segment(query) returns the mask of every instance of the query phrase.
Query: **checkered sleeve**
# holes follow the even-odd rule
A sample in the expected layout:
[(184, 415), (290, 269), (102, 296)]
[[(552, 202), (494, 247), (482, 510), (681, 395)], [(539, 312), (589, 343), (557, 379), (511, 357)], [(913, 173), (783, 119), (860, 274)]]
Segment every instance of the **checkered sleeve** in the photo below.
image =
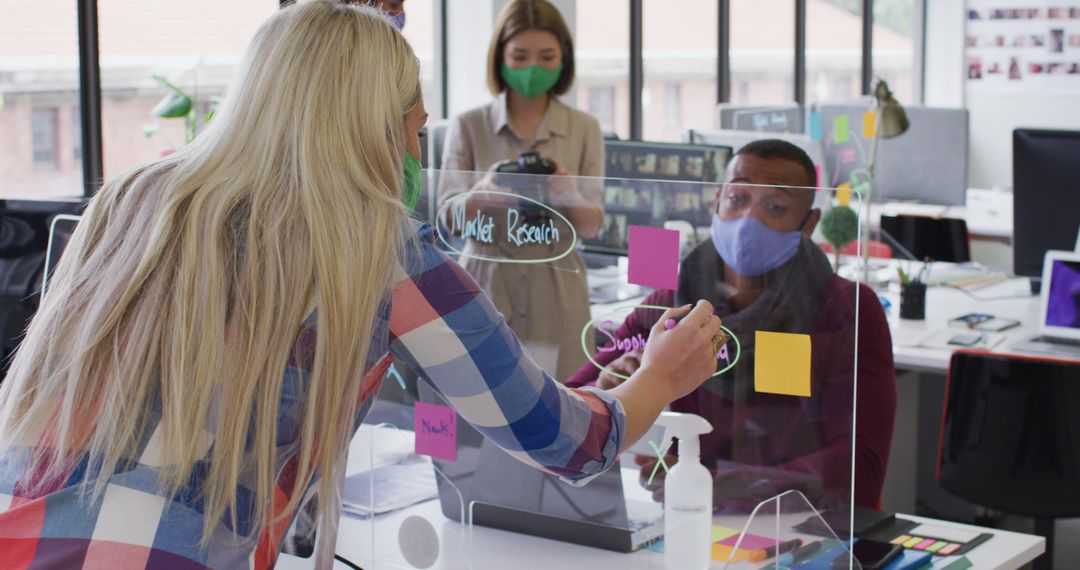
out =
[(580, 485), (611, 466), (620, 449), (625, 431), (625, 413), (616, 398), (596, 389), (569, 389), (557, 383), (523, 352), (520, 342), (474, 279), (460, 266), (433, 245), (433, 231), (428, 225), (421, 229), (419, 247), (411, 256), (393, 290), (389, 328), (391, 353), (414, 368), (472, 426), (515, 458)]

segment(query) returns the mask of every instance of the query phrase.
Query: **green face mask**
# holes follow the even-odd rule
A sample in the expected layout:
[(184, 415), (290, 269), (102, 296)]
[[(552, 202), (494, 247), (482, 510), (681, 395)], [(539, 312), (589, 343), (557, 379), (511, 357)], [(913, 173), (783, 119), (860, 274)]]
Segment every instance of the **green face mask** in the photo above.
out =
[(554, 69), (547, 69), (537, 65), (532, 65), (521, 68), (513, 69), (504, 63), (501, 69), (501, 76), (510, 88), (528, 98), (535, 98), (546, 94), (557, 82), (563, 69), (562, 62)]
[(404, 174), (403, 183), (402, 200), (410, 212), (414, 210), (418, 201), (420, 190), (420, 178), (421, 164), (410, 152), (404, 152), (403, 167)]

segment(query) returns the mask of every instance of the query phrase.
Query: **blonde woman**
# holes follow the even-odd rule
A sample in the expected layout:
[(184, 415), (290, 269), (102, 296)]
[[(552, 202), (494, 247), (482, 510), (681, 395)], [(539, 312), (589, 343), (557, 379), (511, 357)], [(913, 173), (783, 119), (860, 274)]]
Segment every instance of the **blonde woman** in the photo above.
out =
[[(328, 566), (336, 538), (340, 469), (355, 426), (363, 419), (392, 356), (411, 362), (485, 436), (554, 474), (579, 482), (611, 465), (617, 453), (643, 434), (665, 404), (694, 390), (714, 369), (710, 340), (720, 327), (706, 303), (669, 312), (685, 318), (674, 329), (653, 331), (640, 371), (625, 384), (607, 394), (562, 388), (523, 356), (517, 340), (470, 276), (434, 248), (430, 230), (410, 224), (404, 202), (416, 187), (417, 132), (424, 121), (415, 55), (388, 19), (371, 9), (315, 0), (280, 10), (257, 31), (216, 121), (187, 148), (110, 180), (91, 202), (0, 390), (0, 568), (270, 568), (303, 494), (314, 487), (320, 494), (318, 564)], [(528, 421), (512, 414), (530, 408)]]

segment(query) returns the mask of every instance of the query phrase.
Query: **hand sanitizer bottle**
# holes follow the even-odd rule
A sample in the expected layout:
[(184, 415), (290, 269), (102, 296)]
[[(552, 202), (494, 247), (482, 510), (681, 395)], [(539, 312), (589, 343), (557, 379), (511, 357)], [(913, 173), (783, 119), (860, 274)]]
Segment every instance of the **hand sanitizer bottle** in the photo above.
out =
[(664, 411), (656, 424), (666, 426), (664, 445), (673, 437), (678, 439), (678, 462), (666, 475), (664, 490), (665, 534), (664, 539), (665, 565), (668, 570), (707, 570), (711, 561), (711, 538), (713, 481), (710, 472), (701, 464), (699, 435), (712, 432), (712, 425), (701, 416)]

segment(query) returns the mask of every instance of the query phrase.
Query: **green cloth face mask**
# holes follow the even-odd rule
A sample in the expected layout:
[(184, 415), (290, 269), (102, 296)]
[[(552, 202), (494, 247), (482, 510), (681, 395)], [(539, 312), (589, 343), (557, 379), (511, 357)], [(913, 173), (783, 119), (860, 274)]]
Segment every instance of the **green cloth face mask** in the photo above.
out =
[(557, 82), (563, 69), (562, 62), (554, 69), (547, 69), (538, 65), (532, 65), (521, 68), (513, 69), (504, 63), (501, 69), (501, 76), (510, 88), (528, 98), (535, 98), (546, 94)]
[(410, 152), (404, 152), (403, 169), (404, 173), (403, 182), (402, 200), (411, 213), (414, 210), (418, 201), (420, 190), (420, 178), (421, 164)]

